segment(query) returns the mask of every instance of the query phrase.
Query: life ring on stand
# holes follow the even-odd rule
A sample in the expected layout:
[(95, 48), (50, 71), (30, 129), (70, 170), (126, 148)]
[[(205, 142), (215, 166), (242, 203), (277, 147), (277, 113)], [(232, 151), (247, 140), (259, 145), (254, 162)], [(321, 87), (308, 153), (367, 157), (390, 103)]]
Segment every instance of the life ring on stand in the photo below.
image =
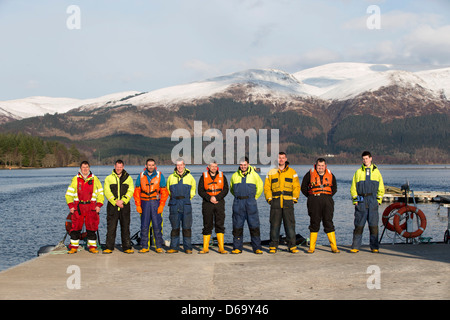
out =
[[(421, 235), (425, 229), (427, 223), (425, 215), (421, 210), (413, 206), (406, 206), (401, 208), (400, 208), (396, 214), (395, 214), (393, 222), (394, 224), (395, 231), (400, 235), (406, 238), (413, 238), (417, 237)], [(404, 213), (411, 214), (415, 214), (419, 217), (420, 221), (420, 225), (416, 231), (412, 232), (407, 232), (406, 229), (402, 229), (400, 225), (399, 226), (400, 218)]]
[[(390, 218), (395, 215), (392, 214), (394, 210), (400, 209), (402, 207), (406, 206), (406, 204), (401, 202), (395, 202), (388, 206), (384, 211), (382, 215), (382, 220), (383, 224), (387, 229), (391, 231), (395, 231), (395, 229), (394, 225), (389, 222), (389, 218)], [(399, 226), (403, 230), (407, 229), (406, 228), (406, 222)]]

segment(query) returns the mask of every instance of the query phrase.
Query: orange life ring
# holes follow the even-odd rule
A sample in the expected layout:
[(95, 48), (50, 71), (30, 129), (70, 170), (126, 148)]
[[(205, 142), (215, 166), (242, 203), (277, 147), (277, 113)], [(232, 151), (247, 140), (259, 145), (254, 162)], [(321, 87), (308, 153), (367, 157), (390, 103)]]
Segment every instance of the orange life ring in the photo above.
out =
[[(395, 231), (395, 229), (394, 225), (389, 222), (389, 218), (393, 217), (392, 216), (391, 213), (395, 210), (399, 209), (407, 205), (405, 203), (397, 202), (396, 202), (388, 206), (384, 211), (382, 216), (382, 220), (383, 224), (387, 229), (391, 231)], [(406, 222), (399, 226), (403, 230), (407, 229), (406, 228)]]
[[(396, 214), (395, 214), (393, 222), (394, 223), (395, 231), (400, 235), (406, 238), (413, 238), (417, 237), (422, 234), (426, 227), (427, 222), (426, 219), (425, 214), (419, 209), (413, 206), (407, 206), (400, 208)], [(420, 221), (420, 225), (418, 229), (416, 231), (412, 232), (407, 232), (406, 229), (402, 229), (400, 225), (399, 226), (400, 217), (405, 213), (409, 214), (410, 213), (415, 214), (419, 217)]]

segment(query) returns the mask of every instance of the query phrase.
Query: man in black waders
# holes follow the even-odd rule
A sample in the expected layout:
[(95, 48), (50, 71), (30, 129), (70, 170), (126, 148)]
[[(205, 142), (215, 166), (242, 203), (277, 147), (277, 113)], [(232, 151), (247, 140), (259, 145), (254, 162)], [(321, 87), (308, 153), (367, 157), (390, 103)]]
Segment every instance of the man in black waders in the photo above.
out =
[(307, 206), (308, 214), (310, 217), (310, 245), (308, 253), (314, 253), (319, 229), (322, 220), (324, 231), (328, 237), (330, 243), (331, 249), (333, 253), (339, 253), (336, 243), (335, 230), (333, 222), (334, 206), (334, 201), (332, 197), (337, 191), (337, 185), (335, 177), (327, 167), (325, 159), (318, 158), (313, 168), (308, 171), (303, 178), (301, 188), (302, 193), (307, 197)]
[(202, 207), (203, 223), (204, 227), (202, 232), (203, 234), (203, 250), (199, 251), (200, 254), (209, 253), (209, 243), (211, 238), (213, 226), (214, 225), (219, 249), (219, 253), (224, 254), (228, 253), (224, 248), (224, 239), (225, 205), (225, 201), (224, 199), (229, 190), (227, 179), (223, 173), (218, 170), (218, 166), (216, 161), (212, 160), (209, 164), (206, 172), (203, 173), (199, 180), (198, 187), (198, 194), (203, 198)]

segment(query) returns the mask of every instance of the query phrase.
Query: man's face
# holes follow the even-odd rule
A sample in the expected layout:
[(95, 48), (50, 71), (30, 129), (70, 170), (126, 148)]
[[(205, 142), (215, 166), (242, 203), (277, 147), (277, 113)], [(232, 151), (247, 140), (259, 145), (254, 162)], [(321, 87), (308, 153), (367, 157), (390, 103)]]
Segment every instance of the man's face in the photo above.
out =
[(177, 161), (176, 164), (177, 172), (181, 174), (182, 173), (184, 172), (185, 167), (185, 163), (182, 161)]
[(217, 163), (210, 163), (209, 166), (208, 166), (211, 173), (215, 174), (217, 171), (218, 166)]
[(287, 160), (287, 159), (286, 155), (282, 154), (281, 154), (279, 155), (278, 156), (278, 162), (279, 166), (284, 166)]
[(124, 165), (120, 163), (116, 163), (114, 167), (115, 169), (115, 171), (117, 175), (121, 175), (124, 168)]
[(246, 172), (248, 168), (248, 163), (246, 161), (242, 161), (241, 163), (240, 161), (240, 169), (242, 172)]
[(317, 162), (316, 167), (317, 172), (321, 175), (323, 175), (325, 173), (326, 163), (324, 162)]
[(148, 171), (149, 172), (153, 172), (155, 170), (156, 166), (155, 162), (151, 161), (148, 161), (146, 167)]
[(82, 174), (86, 176), (87, 175), (88, 175), (90, 171), (90, 166), (88, 164), (85, 164), (81, 165), (80, 169)]
[(367, 155), (362, 157), (362, 161), (365, 167), (370, 167), (370, 166), (372, 162), (372, 157), (371, 157)]

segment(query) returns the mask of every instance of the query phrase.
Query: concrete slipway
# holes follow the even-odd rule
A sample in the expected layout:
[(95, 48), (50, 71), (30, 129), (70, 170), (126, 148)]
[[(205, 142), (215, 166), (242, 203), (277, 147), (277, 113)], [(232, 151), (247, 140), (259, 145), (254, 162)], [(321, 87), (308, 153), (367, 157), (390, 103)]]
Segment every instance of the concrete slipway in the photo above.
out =
[[(262, 255), (253, 254), (248, 247), (240, 255), (218, 254), (216, 247), (212, 247), (209, 254), (203, 255), (197, 254), (199, 247), (190, 255), (180, 252), (176, 254), (158, 254), (153, 251), (145, 254), (125, 254), (119, 248), (111, 254), (91, 254), (84, 250), (74, 255), (51, 253), (36, 258), (0, 273), (0, 299), (38, 300), (61, 299), (129, 299), (164, 300), (279, 300), (390, 299), (450, 300), (450, 245), (439, 243), (411, 245), (406, 244), (382, 245), (379, 254), (371, 253), (366, 246), (357, 254), (349, 253), (349, 246), (340, 246), (341, 254), (332, 254), (328, 246), (318, 246), (314, 254), (306, 254), (306, 247), (300, 247), (300, 254), (288, 253), (283, 246), (275, 255), (269, 254), (266, 246)], [(81, 289), (75, 287), (79, 282)]]

